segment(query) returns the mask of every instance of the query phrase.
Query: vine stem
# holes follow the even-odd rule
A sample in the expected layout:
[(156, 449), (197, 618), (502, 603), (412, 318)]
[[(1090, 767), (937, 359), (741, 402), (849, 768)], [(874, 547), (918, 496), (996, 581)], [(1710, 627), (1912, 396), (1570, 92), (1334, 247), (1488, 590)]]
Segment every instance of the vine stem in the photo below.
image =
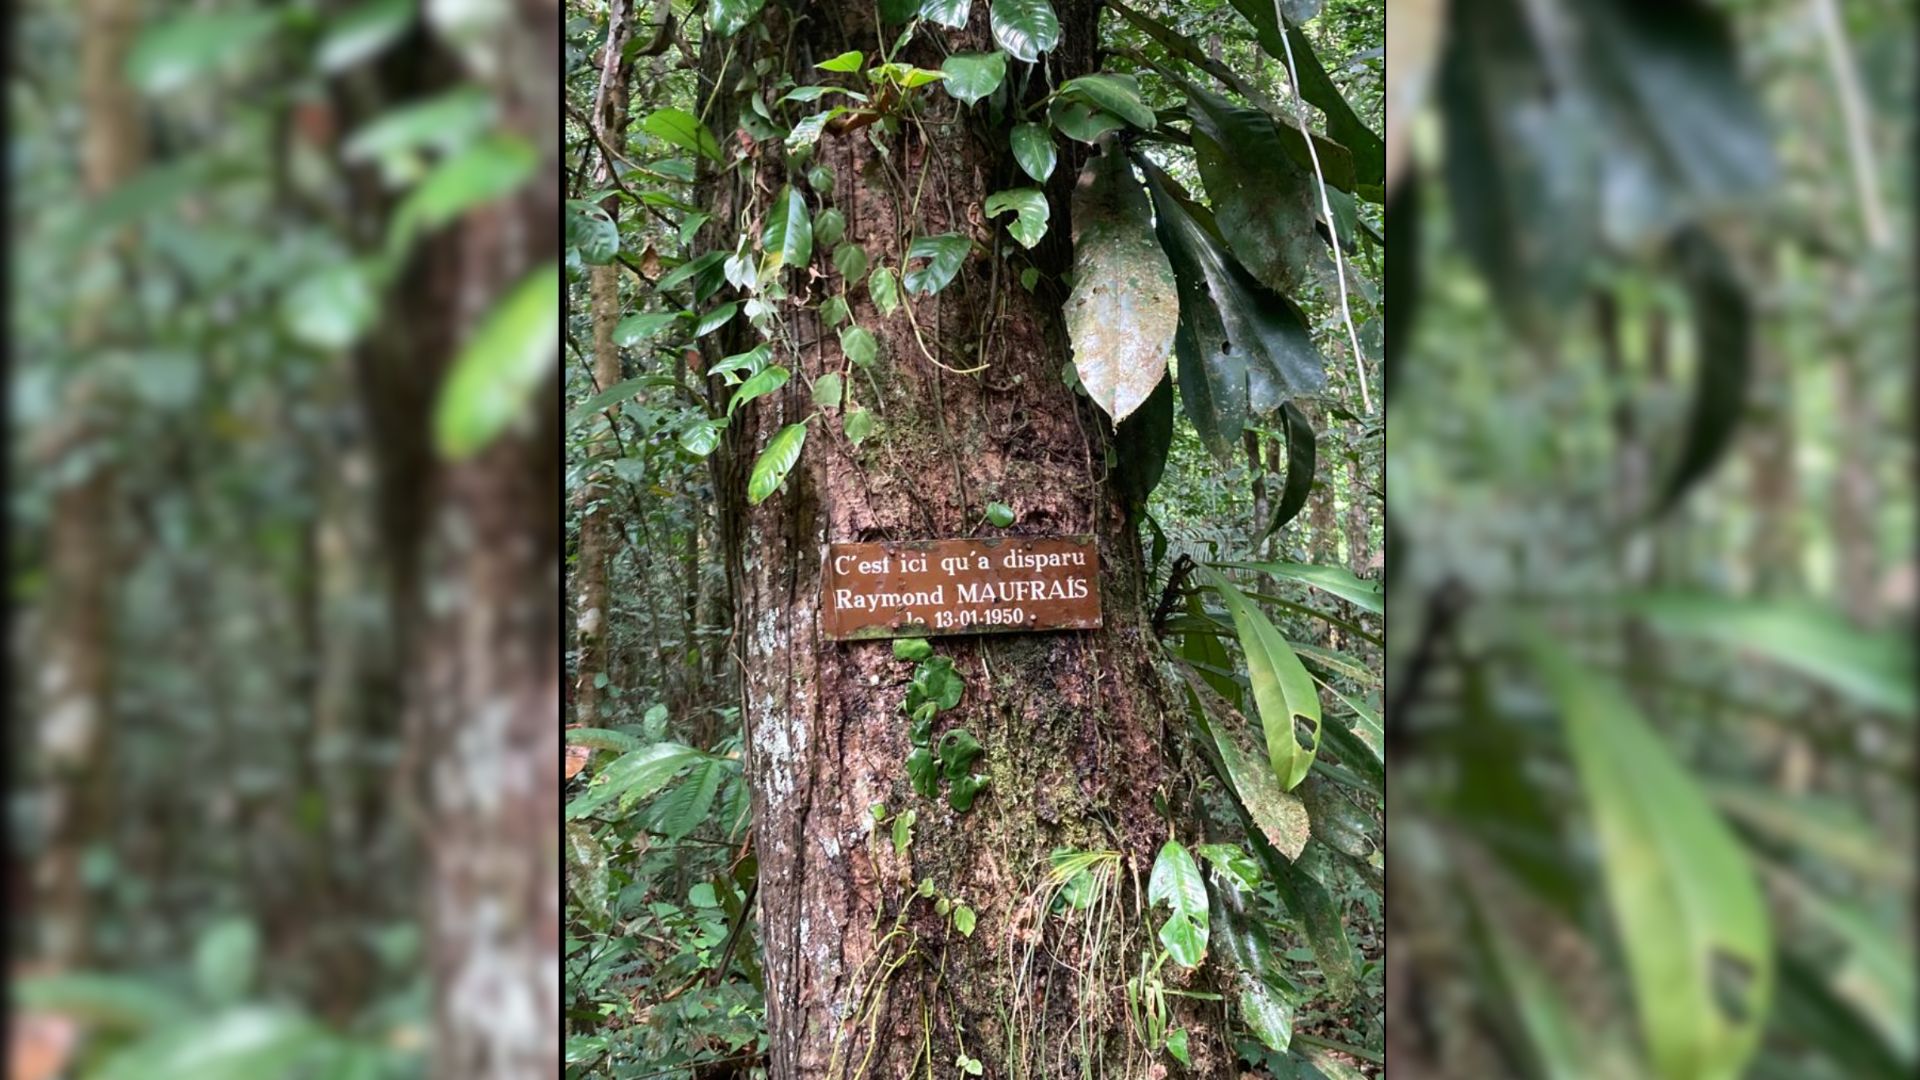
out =
[(1322, 210), (1332, 237), (1338, 290), (1343, 320), (1348, 333), (1363, 406), (1363, 415), (1371, 415), (1373, 411), (1362, 355), (1350, 309), (1342, 243), (1327, 191), (1327, 186), (1307, 120), (1285, 16), (1279, 0), (1274, 0), (1274, 11), (1280, 39), (1285, 53), (1289, 92), (1293, 100), (1295, 118), (1307, 147), (1318, 187)]

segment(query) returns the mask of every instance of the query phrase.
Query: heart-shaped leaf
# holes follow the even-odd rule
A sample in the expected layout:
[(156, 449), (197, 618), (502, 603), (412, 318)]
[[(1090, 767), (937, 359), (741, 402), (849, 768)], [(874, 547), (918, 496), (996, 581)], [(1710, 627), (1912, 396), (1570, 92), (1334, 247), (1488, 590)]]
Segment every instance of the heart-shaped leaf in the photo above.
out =
[(943, 84), (948, 93), (970, 107), (994, 92), (1004, 80), (1007, 54), (1000, 52), (985, 53), (957, 53), (948, 57), (941, 69), (946, 76)]
[(1019, 60), (1030, 63), (1037, 61), (1039, 55), (1054, 48), (1060, 40), (1060, 24), (1049, 0), (994, 0), (991, 9), (991, 29), (996, 42), (1010, 55)]

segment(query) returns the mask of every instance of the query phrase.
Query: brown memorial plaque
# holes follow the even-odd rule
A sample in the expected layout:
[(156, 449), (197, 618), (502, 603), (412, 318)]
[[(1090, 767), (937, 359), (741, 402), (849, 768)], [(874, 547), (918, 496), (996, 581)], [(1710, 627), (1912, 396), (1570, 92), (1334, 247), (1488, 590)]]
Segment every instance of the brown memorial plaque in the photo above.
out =
[(822, 621), (827, 637), (837, 640), (1093, 628), (1101, 626), (1097, 548), (1091, 535), (829, 544), (823, 575)]

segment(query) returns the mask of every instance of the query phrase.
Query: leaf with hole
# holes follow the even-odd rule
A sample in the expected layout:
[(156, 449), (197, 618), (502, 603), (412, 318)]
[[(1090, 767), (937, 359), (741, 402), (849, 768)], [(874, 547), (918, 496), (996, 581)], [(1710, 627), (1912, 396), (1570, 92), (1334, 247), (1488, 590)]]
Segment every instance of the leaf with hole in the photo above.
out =
[(984, 209), (988, 217), (996, 217), (1008, 210), (1013, 210), (1016, 216), (1008, 225), (1009, 231), (1023, 247), (1031, 249), (1043, 238), (1047, 230), (1051, 209), (1044, 193), (1039, 188), (1023, 187), (994, 193), (985, 200)]
[(1748, 857), (1697, 782), (1617, 684), (1584, 668), (1541, 626), (1525, 626), (1518, 634), (1561, 715), (1567, 743), (1599, 842), (1599, 861), (1609, 904), (1625, 958), (1644, 1040), (1657, 1073), (1662, 1079), (1739, 1077), (1754, 1053), (1766, 1023), (1773, 982), (1774, 944), (1765, 904)]
[[(1310, 769), (1320, 741), (1321, 708), (1314, 682), (1294, 650), (1256, 605), (1246, 599), (1232, 583), (1213, 570), (1203, 567), (1201, 572), (1227, 606), (1246, 659), (1251, 691), (1264, 729), (1270, 763), (1283, 788), (1289, 791), (1298, 786)], [(1311, 724), (1311, 744), (1303, 747), (1295, 733), (1295, 717)]]
[[(909, 246), (904, 281), (907, 292), (918, 295), (933, 295), (944, 289), (953, 279), (971, 249), (971, 242), (964, 234), (956, 233), (941, 234), (916, 237)], [(912, 266), (913, 260), (927, 260), (921, 266)]]

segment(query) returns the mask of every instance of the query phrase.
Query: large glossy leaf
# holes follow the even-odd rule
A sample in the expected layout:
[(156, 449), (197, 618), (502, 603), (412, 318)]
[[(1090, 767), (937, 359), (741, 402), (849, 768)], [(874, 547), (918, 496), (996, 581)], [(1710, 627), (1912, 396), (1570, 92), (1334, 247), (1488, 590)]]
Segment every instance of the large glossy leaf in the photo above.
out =
[(1337, 566), (1280, 562), (1231, 562), (1218, 565), (1257, 571), (1279, 579), (1297, 581), (1347, 601), (1360, 609), (1377, 615), (1384, 614), (1384, 589), (1379, 582), (1360, 579), (1345, 567)]
[(1693, 484), (1712, 470), (1731, 442), (1744, 409), (1750, 370), (1750, 312), (1745, 291), (1719, 247), (1699, 228), (1687, 228), (1677, 236), (1673, 245), (1679, 274), (1689, 296), (1695, 348), (1694, 392), (1681, 452), (1659, 498), (1658, 511), (1672, 507)]
[(1148, 899), (1150, 904), (1166, 903), (1171, 912), (1159, 931), (1159, 938), (1174, 962), (1186, 967), (1197, 967), (1204, 958), (1209, 936), (1210, 913), (1204, 879), (1191, 854), (1177, 841), (1169, 840), (1159, 852), (1149, 878)]
[(1077, 373), (1092, 400), (1118, 422), (1144, 402), (1165, 372), (1179, 313), (1173, 270), (1153, 233), (1150, 208), (1125, 156), (1116, 149), (1090, 159), (1083, 168), (1072, 199), (1074, 286), (1064, 312)]
[(457, 460), (484, 449), (526, 410), (542, 380), (555, 378), (560, 328), (560, 272), (557, 262), (531, 272), (490, 311), (456, 358), (440, 392), (433, 416), (436, 444), (443, 455)]
[(991, 29), (996, 42), (1010, 55), (1016, 59), (1031, 63), (1037, 61), (1039, 55), (1054, 48), (1060, 38), (1060, 24), (1049, 0), (994, 0), (991, 6)]
[(1080, 142), (1094, 145), (1102, 135), (1124, 128), (1127, 124), (1123, 118), (1095, 107), (1083, 101), (1055, 99), (1048, 108), (1049, 121), (1065, 136)]
[(923, 0), (918, 11), (922, 18), (939, 25), (954, 29), (962, 29), (966, 26), (971, 10), (972, 0)]
[(1288, 985), (1286, 979), (1271, 969), (1270, 958), (1276, 954), (1262, 920), (1245, 911), (1245, 900), (1232, 889), (1212, 889), (1212, 928), (1219, 947), (1216, 954), (1233, 974), (1238, 993), (1234, 1000), (1242, 1020), (1255, 1037), (1276, 1053), (1286, 1053), (1291, 1043), (1295, 1008), (1277, 987)]
[(1752, 869), (1729, 828), (1714, 811), (1704, 792), (1617, 685), (1579, 665), (1540, 627), (1521, 631), (1543, 680), (1562, 713), (1567, 742), (1598, 839), (1607, 895), (1629, 972), (1643, 1036), (1657, 1075), (1665, 1080), (1727, 1080), (1740, 1075), (1758, 1043), (1767, 1014), (1773, 979), (1773, 948), (1766, 912)]
[(1049, 203), (1043, 191), (1035, 187), (1024, 187), (997, 192), (987, 197), (983, 208), (988, 217), (997, 217), (1009, 209), (1015, 212), (1015, 218), (1008, 223), (1009, 231), (1023, 247), (1031, 249), (1045, 236), (1050, 215)]
[(1283, 147), (1271, 119), (1261, 111), (1236, 105), (1196, 85), (1188, 91), (1188, 113), (1192, 123), (1196, 164), (1210, 198), (1215, 220), (1234, 254), (1257, 279), (1284, 295), (1316, 280), (1331, 280), (1332, 266), (1315, 226), (1318, 194), (1312, 173), (1296, 164)]
[(1203, 727), (1219, 760), (1220, 768), (1238, 801), (1275, 849), (1289, 860), (1297, 859), (1312, 835), (1312, 824), (1306, 806), (1298, 796), (1282, 788), (1273, 770), (1242, 747), (1238, 732), (1252, 730), (1245, 719), (1188, 664), (1177, 665), (1205, 722)]
[(1006, 53), (996, 51), (985, 53), (957, 53), (948, 57), (941, 67), (946, 76), (943, 85), (947, 92), (970, 107), (994, 92), (1004, 80), (1006, 68)]
[(804, 198), (799, 191), (789, 185), (783, 187), (775, 199), (763, 231), (762, 242), (767, 254), (778, 258), (781, 266), (788, 268), (804, 267), (812, 256), (812, 222)]
[(800, 456), (808, 432), (805, 421), (787, 425), (777, 432), (754, 462), (749, 476), (748, 497), (750, 504), (758, 505), (780, 488)]
[[(1304, 316), (1291, 302), (1256, 280), (1224, 247), (1206, 210), (1186, 199), (1173, 181), (1147, 162), (1144, 166), (1156, 216), (1156, 232), (1174, 270), (1180, 299), (1179, 324), (1187, 345), (1177, 355), (1184, 369), (1190, 359), (1204, 366), (1207, 399), (1199, 403), (1212, 411), (1202, 429), (1232, 452), (1248, 411), (1262, 415), (1278, 408), (1285, 398), (1319, 390), (1326, 383), (1325, 361), (1314, 344)], [(1189, 414), (1194, 415), (1196, 402), (1188, 401)], [(1189, 389), (1183, 369), (1182, 391)]]
[[(1290, 791), (1306, 778), (1320, 742), (1321, 709), (1316, 686), (1295, 652), (1257, 606), (1247, 600), (1231, 582), (1213, 570), (1202, 567), (1205, 579), (1223, 599), (1232, 619), (1246, 659), (1250, 685), (1265, 735), (1270, 763), (1283, 788)], [(1295, 733), (1295, 717), (1307, 722), (1312, 728), (1312, 745), (1302, 747)]]
[(962, 233), (947, 233), (928, 236), (918, 236), (909, 245), (907, 260), (926, 259), (926, 263), (919, 266), (907, 266), (903, 276), (903, 283), (910, 294), (931, 295), (939, 292), (951, 282), (971, 248), (971, 241)]
[(1146, 102), (1136, 79), (1131, 76), (1102, 73), (1071, 78), (1059, 88), (1058, 97), (1070, 100), (1081, 100), (1097, 108), (1120, 117), (1141, 130), (1152, 131), (1158, 124), (1156, 114)]
[(1254, 26), (1261, 45), (1276, 60), (1285, 61), (1289, 47), (1295, 63), (1294, 75), (1302, 98), (1325, 113), (1327, 132), (1333, 139), (1347, 147), (1352, 155), (1356, 178), (1359, 184), (1383, 190), (1385, 174), (1385, 153), (1383, 140), (1362, 122), (1324, 69), (1304, 32), (1291, 22), (1286, 28), (1287, 40), (1284, 44), (1280, 37), (1281, 25), (1271, 0), (1231, 0), (1232, 6)]
[(1828, 686), (1860, 702), (1909, 721), (1920, 708), (1911, 638), (1898, 632), (1868, 632), (1855, 627), (1836, 611), (1803, 602), (1742, 600), (1703, 593), (1677, 591), (1629, 596), (1622, 601), (1627, 610), (1647, 618), (1660, 633), (1706, 641), (1755, 654)]

